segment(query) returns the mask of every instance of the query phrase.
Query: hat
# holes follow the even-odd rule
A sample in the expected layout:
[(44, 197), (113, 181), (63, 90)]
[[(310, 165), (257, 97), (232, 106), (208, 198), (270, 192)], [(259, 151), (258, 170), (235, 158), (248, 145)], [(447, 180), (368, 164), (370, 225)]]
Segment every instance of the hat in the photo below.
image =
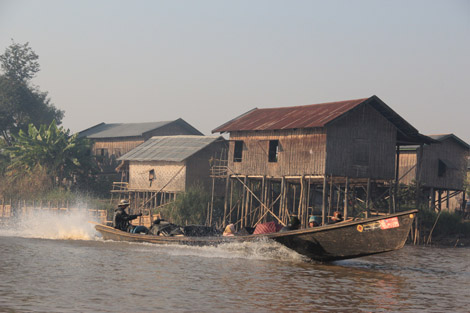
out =
[(130, 204), (128, 200), (124, 199), (120, 201), (118, 205), (119, 206), (128, 206)]
[(292, 216), (290, 220), (290, 226), (291, 226), (295, 227), (300, 225), (300, 221), (297, 216)]
[(309, 223), (315, 222), (315, 217), (314, 216), (310, 216), (309, 219)]

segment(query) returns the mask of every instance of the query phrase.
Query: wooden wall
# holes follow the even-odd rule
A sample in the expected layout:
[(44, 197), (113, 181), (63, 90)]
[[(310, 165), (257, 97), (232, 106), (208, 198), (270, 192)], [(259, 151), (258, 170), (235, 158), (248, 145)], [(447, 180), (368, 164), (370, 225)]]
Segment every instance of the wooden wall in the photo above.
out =
[[(173, 180), (161, 191), (168, 192), (181, 192), (185, 190), (186, 186), (185, 184), (186, 180), (186, 164), (183, 162), (148, 161), (143, 162), (135, 161), (129, 161), (129, 190), (137, 190), (160, 191), (173, 177)], [(155, 179), (150, 186), (149, 177), (149, 171), (153, 169), (156, 175)]]
[[(256, 175), (263, 175), (275, 177), (306, 174), (315, 175), (322, 175), (325, 170), (326, 146), (326, 133), (324, 129), (300, 129), (296, 130), (287, 130), (255, 132), (230, 132), (230, 148), (228, 158), (228, 165), (231, 170), (229, 174)], [(279, 144), (280, 150), (277, 162), (268, 162), (269, 140), (279, 140)], [(234, 152), (235, 140), (240, 140), (244, 141), (243, 150), (242, 162), (234, 162), (233, 157)]]
[(211, 165), (210, 160), (219, 158), (224, 159), (227, 157), (226, 152), (228, 148), (227, 146), (227, 142), (215, 142), (198, 152), (194, 155), (187, 159), (186, 182), (187, 187), (197, 184), (202, 184), (207, 190), (211, 190), (211, 186), (210, 169)]
[[(457, 190), (462, 190), (466, 174), (468, 150), (452, 139), (448, 139), (440, 143), (428, 145), (423, 147), (423, 152), (420, 182), (421, 180), (422, 185), (435, 188)], [(451, 165), (452, 168), (447, 168), (445, 174), (441, 177), (438, 175), (439, 159), (443, 160)]]
[(347, 113), (344, 117), (334, 122), (327, 126), (327, 149), (326, 174), (330, 175), (354, 178), (393, 179), (395, 175), (395, 162), (396, 140), (397, 128), (370, 105), (361, 105)]
[(96, 139), (92, 139), (94, 142), (92, 150), (93, 155), (99, 154), (100, 149), (107, 149), (109, 158), (113, 155), (117, 158), (128, 152), (144, 142), (143, 138), (139, 137), (133, 137), (131, 138), (118, 138)]
[[(417, 167), (416, 169), (417, 159), (417, 150), (409, 150), (405, 151), (401, 150), (399, 157), (399, 176), (400, 179), (399, 183), (408, 185), (412, 183), (416, 179)], [(404, 175), (406, 175), (402, 178), (400, 178)]]

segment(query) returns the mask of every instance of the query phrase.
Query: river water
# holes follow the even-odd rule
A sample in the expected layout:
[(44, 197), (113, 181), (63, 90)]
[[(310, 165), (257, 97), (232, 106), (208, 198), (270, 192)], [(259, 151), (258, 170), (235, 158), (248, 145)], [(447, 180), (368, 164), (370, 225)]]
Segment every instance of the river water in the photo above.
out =
[(470, 312), (470, 248), (438, 248), (407, 246), (401, 250), (380, 255), (324, 264), (308, 261), (296, 253), (273, 242), (230, 244), (214, 247), (161, 246), (148, 244), (102, 241), (84, 216), (50, 216), (23, 220), (18, 224), (0, 227), (0, 312), (236, 312)]

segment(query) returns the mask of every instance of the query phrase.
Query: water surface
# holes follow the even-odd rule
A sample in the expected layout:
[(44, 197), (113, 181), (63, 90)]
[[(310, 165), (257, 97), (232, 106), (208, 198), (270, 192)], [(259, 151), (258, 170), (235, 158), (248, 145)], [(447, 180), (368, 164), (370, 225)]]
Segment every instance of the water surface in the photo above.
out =
[(276, 243), (268, 242), (227, 244), (217, 247), (160, 246), (148, 244), (102, 241), (83, 218), (74, 217), (69, 220), (60, 218), (46, 227), (37, 219), (27, 225), (28, 233), (18, 227), (1, 227), (0, 232), (0, 312), (199, 312), (203, 311), (216, 312), (288, 312), (292, 311), (315, 312), (468, 312), (470, 303), (468, 292), (470, 285), (470, 250), (466, 248), (436, 248), (407, 246), (402, 250), (375, 256), (324, 264), (309, 261), (296, 253)]

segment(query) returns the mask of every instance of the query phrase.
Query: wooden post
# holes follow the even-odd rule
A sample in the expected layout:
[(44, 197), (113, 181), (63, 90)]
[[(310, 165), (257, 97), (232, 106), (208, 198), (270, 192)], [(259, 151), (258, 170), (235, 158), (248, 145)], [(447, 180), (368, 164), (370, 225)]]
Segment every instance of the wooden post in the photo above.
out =
[(349, 177), (346, 177), (345, 185), (344, 202), (344, 208), (343, 217), (345, 221), (347, 218), (348, 211), (348, 207), (349, 199), (348, 201), (349, 185)]
[(325, 225), (326, 219), (325, 221), (326, 205), (326, 194), (327, 182), (327, 178), (326, 173), (323, 178), (323, 183), (322, 206), (322, 225)]
[(285, 184), (286, 186), (285, 178), (283, 175), (281, 178), (281, 197), (279, 207), (279, 215), (280, 219), (284, 221), (284, 217), (285, 199)]
[(393, 213), (396, 213), (396, 211), (399, 206), (397, 202), (398, 201), (398, 197), (399, 177), (399, 172), (400, 152), (400, 145), (397, 145), (396, 152), (396, 161), (395, 176), (395, 180), (394, 199), (393, 203), (394, 201)]
[(311, 183), (310, 178), (309, 176), (308, 183), (307, 193), (306, 202), (306, 225), (308, 225), (309, 214), (308, 209), (310, 205), (310, 197)]
[(370, 193), (371, 181), (369, 177), (367, 180), (366, 201), (366, 217), (367, 219), (370, 215), (370, 207), (369, 209), (370, 201)]
[(242, 227), (246, 226), (244, 224), (244, 219), (245, 213), (244, 213), (246, 209), (246, 199), (248, 195), (248, 190), (247, 192), (245, 185), (246, 187), (247, 181), (247, 176), (245, 176), (244, 179), (243, 184), (244, 182), (243, 191), (243, 196), (241, 210), (241, 221), (240, 226)]
[(229, 175), (227, 172), (226, 181), (225, 189), (224, 204), (224, 212), (222, 224), (224, 229), (225, 229), (226, 225), (227, 215), (228, 197), (228, 192), (230, 180)]
[(391, 214), (393, 205), (393, 190), (392, 185), (393, 187), (393, 181), (389, 181), (389, 208), (388, 213)]
[(431, 194), (431, 210), (434, 211), (435, 209), (435, 192), (434, 188), (431, 188), (430, 192)]
[(446, 201), (446, 206), (447, 210), (449, 210), (450, 204), (450, 191), (448, 188), (446, 191), (447, 196)]
[(328, 219), (331, 215), (332, 217), (332, 211), (331, 213), (333, 202), (333, 175), (330, 175), (329, 195), (328, 198), (329, 198), (328, 209), (328, 213), (327, 217)]
[(438, 193), (438, 211), (440, 212), (442, 208), (442, 192), (439, 188)]
[(212, 177), (212, 187), (211, 202), (210, 217), (209, 222), (209, 226), (212, 226), (212, 221), (213, 209), (214, 201), (215, 185), (215, 177)]

